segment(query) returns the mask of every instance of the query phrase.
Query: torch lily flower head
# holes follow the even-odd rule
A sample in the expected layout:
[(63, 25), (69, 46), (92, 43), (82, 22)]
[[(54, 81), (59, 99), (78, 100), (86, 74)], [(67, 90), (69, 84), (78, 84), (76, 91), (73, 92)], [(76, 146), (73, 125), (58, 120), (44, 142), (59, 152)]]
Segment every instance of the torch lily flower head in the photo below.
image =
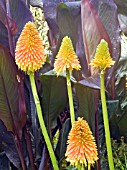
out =
[(54, 69), (58, 76), (61, 72), (62, 74), (67, 68), (70, 72), (71, 71), (74, 69), (79, 70), (81, 67), (79, 63), (79, 61), (77, 55), (75, 54), (71, 40), (68, 36), (67, 36), (63, 38), (61, 46), (57, 56), (56, 57), (54, 65)]
[(106, 70), (104, 69), (109, 68), (113, 65), (114, 65), (115, 61), (113, 61), (110, 55), (109, 48), (108, 49), (108, 44), (103, 38), (97, 47), (94, 59), (93, 58), (90, 64), (90, 65), (94, 67), (98, 67), (102, 70)]
[(70, 132), (68, 137), (68, 141), (67, 150), (65, 156), (67, 157), (67, 161), (71, 163), (70, 164), (75, 166), (78, 167), (79, 165), (84, 166), (90, 168), (98, 159), (97, 146), (96, 148), (95, 140), (89, 127), (88, 123), (82, 118), (78, 118), (78, 120), (73, 123), (72, 128)]
[(27, 22), (25, 26), (21, 33), (21, 34), (17, 42), (16, 46), (15, 55), (15, 59), (16, 63), (21, 70), (28, 73), (33, 72), (34, 72), (42, 67), (42, 66), (45, 62), (46, 61), (46, 57), (44, 55), (44, 48), (41, 39), (37, 30), (34, 23), (32, 22)]

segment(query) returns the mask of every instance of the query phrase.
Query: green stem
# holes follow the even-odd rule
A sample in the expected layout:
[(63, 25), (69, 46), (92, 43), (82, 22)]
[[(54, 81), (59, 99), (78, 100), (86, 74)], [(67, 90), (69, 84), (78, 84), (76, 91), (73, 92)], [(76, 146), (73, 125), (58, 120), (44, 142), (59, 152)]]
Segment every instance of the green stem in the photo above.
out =
[(80, 164), (79, 164), (77, 168), (79, 170), (85, 170), (84, 166)]
[(79, 170), (81, 170), (81, 165), (79, 164), (77, 168)]
[(72, 125), (75, 120), (74, 108), (73, 99), (72, 90), (71, 85), (70, 74), (69, 70), (66, 70), (66, 76), (67, 84), (68, 96), (69, 100), (70, 112), (71, 121)]
[(47, 146), (47, 148), (49, 152), (49, 153), (52, 163), (54, 170), (59, 170), (59, 169), (56, 158), (54, 152), (53, 148), (52, 147), (52, 143), (51, 145), (50, 139), (48, 135), (47, 130), (45, 126), (44, 119), (43, 120), (42, 110), (40, 104), (40, 103), (37, 92), (35, 81), (34, 77), (34, 73), (30, 73), (32, 74), (29, 74), (30, 81), (31, 83), (32, 91), (34, 99), (36, 105), (37, 113), (38, 117), (42, 132), (43, 135)]
[(100, 79), (101, 83), (100, 85), (101, 89), (101, 94), (102, 110), (103, 114), (104, 126), (105, 132), (106, 142), (107, 150), (108, 158), (109, 166), (110, 170), (114, 170), (114, 165), (112, 151), (111, 143), (110, 132), (109, 126), (108, 115), (106, 103), (105, 89), (104, 82), (104, 77), (105, 73), (103, 69), (101, 72), (100, 78), (101, 80)]

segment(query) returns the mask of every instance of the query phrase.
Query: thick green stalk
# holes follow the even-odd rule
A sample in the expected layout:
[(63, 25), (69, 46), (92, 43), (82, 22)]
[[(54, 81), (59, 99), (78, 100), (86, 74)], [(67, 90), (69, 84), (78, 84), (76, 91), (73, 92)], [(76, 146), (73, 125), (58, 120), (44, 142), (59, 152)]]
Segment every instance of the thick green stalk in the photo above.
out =
[(48, 135), (47, 130), (45, 126), (44, 119), (43, 120), (42, 110), (40, 104), (40, 103), (37, 92), (35, 81), (34, 77), (34, 73), (30, 73), (32, 74), (29, 74), (30, 81), (31, 83), (32, 91), (34, 99), (36, 106), (37, 113), (39, 121), (41, 127), (42, 133), (44, 137), (47, 147), (52, 163), (54, 170), (59, 170), (59, 169), (56, 158), (54, 152), (54, 151), (52, 147), (52, 143), (51, 145), (50, 139)]
[(86, 167), (85, 169), (84, 165), (79, 164), (77, 168), (79, 170), (86, 170)]
[(69, 101), (70, 111), (70, 112), (71, 121), (72, 125), (75, 120), (74, 108), (73, 99), (72, 90), (71, 85), (70, 74), (69, 70), (66, 70), (66, 74), (67, 88)]
[(103, 116), (104, 124), (105, 134), (106, 142), (107, 150), (108, 158), (109, 166), (110, 170), (114, 170), (114, 165), (112, 151), (111, 143), (110, 132), (109, 126), (108, 115), (106, 103), (105, 87), (104, 84), (104, 74), (105, 76), (104, 70), (102, 70), (100, 76), (101, 85), (100, 83), (101, 91), (101, 96), (102, 108)]

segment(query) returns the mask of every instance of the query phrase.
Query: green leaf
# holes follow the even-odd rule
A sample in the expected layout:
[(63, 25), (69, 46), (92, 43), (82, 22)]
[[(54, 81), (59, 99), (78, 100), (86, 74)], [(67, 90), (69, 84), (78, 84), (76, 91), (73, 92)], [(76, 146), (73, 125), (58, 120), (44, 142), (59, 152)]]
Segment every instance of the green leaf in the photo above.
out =
[(69, 36), (71, 39), (75, 50), (76, 48), (77, 36), (77, 26), (74, 21), (74, 18), (71, 13), (68, 6), (63, 3), (60, 3), (57, 8), (57, 17), (56, 15), (57, 20), (57, 24), (59, 28), (60, 34), (60, 36), (58, 40), (56, 51), (55, 53), (57, 54), (58, 51), (61, 44), (62, 39), (66, 36)]
[(116, 73), (116, 78), (117, 78), (116, 82), (116, 86), (120, 83), (121, 79), (125, 76), (127, 76), (127, 57), (121, 57), (117, 66)]
[[(57, 75), (55, 71), (53, 70), (51, 70), (47, 72), (46, 71), (45, 75), (54, 76), (58, 77), (57, 76)], [(62, 77), (66, 79), (66, 72), (62, 72), (64, 73), (60, 73), (59, 76), (60, 77)], [(71, 82), (76, 83), (77, 82), (73, 76), (72, 77), (72, 73), (70, 76)]]
[(66, 170), (77, 170), (77, 168), (73, 166), (71, 166), (71, 165), (67, 167)]
[[(121, 115), (121, 112), (119, 100), (107, 100), (106, 104), (107, 104), (108, 115), (110, 126), (111, 137), (116, 138), (118, 138), (120, 134), (119, 128), (118, 125), (119, 119)], [(105, 139), (104, 132), (103, 120), (102, 109), (101, 103), (99, 103), (98, 118), (99, 127), (100, 131), (99, 129), (100, 133), (100, 143), (102, 140), (102, 144), (103, 144)]]
[(126, 131), (127, 127), (127, 122), (126, 124), (127, 120), (127, 93), (126, 84), (127, 68), (127, 57), (123, 57), (123, 55), (120, 59), (120, 60), (117, 67), (115, 77), (116, 75), (116, 80), (115, 84), (116, 88), (116, 95), (117, 99), (119, 99), (121, 107), (121, 109), (120, 116), (116, 119), (118, 119), (118, 124), (117, 122), (120, 131), (120, 135), (122, 135), (126, 137), (127, 140), (127, 135)]
[(122, 0), (122, 2), (121, 4), (121, 0), (114, 0), (114, 1), (116, 4), (118, 8), (118, 12), (126, 16), (127, 16), (127, 10), (126, 12), (127, 5), (127, 1), (126, 0)]
[(50, 76), (50, 72), (46, 73), (48, 74), (44, 74), (40, 76), (40, 78), (42, 85), (42, 94), (41, 92), (42, 98), (42, 103), (41, 103), (43, 108), (43, 112), (45, 121), (48, 128), (49, 129), (51, 129), (55, 127), (57, 123), (57, 117), (64, 109), (66, 105), (68, 100), (67, 95), (66, 82), (64, 77), (57, 77), (54, 73), (54, 76), (52, 71)]
[(17, 81), (20, 81), (20, 77), (19, 77), (17, 69), (15, 64), (12, 58), (7, 50), (0, 45), (0, 119), (3, 121), (7, 128), (8, 129), (6, 130), (13, 131), (15, 127), (17, 131), (21, 128), (22, 128), (25, 122), (25, 118), (24, 114), (21, 113), (22, 108), (24, 107), (24, 103), (20, 103), (22, 104), (20, 110), (19, 109), (19, 101), (22, 97), (22, 95), (20, 99), (19, 95), (21, 95), (19, 91), (19, 89), (20, 83)]
[(77, 38), (77, 33), (76, 35), (77, 30), (74, 20), (74, 19), (71, 13), (69, 8), (66, 4), (62, 3), (60, 3), (57, 8), (57, 23), (59, 27), (59, 28), (62, 38), (65, 36), (69, 36), (73, 42), (74, 43), (74, 47), (76, 46)]
[(60, 135), (57, 147), (56, 149), (56, 153), (59, 163), (61, 162), (65, 155), (66, 150), (67, 142), (68, 135), (71, 128), (71, 124), (70, 119), (67, 119), (63, 125), (63, 126), (60, 132)]
[(94, 134), (94, 129), (95, 125), (94, 127), (95, 122), (94, 115), (95, 117), (94, 112), (94, 102), (93, 89), (85, 86), (79, 83), (75, 83), (74, 85), (76, 90), (77, 97), (79, 102), (79, 106), (78, 115), (80, 117), (85, 117), (83, 118), (87, 121), (91, 128), (91, 131), (92, 129)]
[(122, 114), (123, 115), (119, 117), (118, 125), (120, 130), (120, 135), (125, 137), (127, 141), (127, 130), (126, 132), (127, 128), (127, 106), (125, 112), (126, 110), (126, 112)]

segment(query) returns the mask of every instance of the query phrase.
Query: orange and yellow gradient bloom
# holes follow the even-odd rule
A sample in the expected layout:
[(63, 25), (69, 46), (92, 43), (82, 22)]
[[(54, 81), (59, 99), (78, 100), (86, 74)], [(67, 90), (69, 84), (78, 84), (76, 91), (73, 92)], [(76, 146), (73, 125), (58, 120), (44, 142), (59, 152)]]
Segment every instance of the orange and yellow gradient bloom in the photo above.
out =
[(32, 22), (27, 22), (25, 26), (21, 33), (16, 45), (15, 55), (15, 59), (16, 63), (18, 66), (18, 68), (25, 72), (30, 73), (30, 72), (34, 72), (41, 68), (44, 63), (45, 63), (46, 59), (46, 57), (44, 55), (44, 48), (41, 39), (34, 23)]
[(69, 134), (68, 138), (66, 155), (65, 156), (67, 157), (67, 161), (70, 162), (71, 165), (78, 167), (79, 165), (87, 167), (87, 165), (89, 170), (92, 164), (93, 165), (98, 159), (97, 147), (96, 146), (95, 140), (89, 127), (88, 123), (82, 118), (78, 118), (78, 120), (73, 123), (72, 128)]
[(103, 38), (97, 47), (94, 59), (91, 61), (90, 65), (94, 67), (99, 67), (101, 71), (102, 70), (106, 70), (104, 69), (109, 68), (113, 65), (114, 65), (115, 61), (113, 61), (110, 55), (109, 48), (108, 49), (108, 44)]
[(67, 36), (63, 38), (61, 46), (57, 56), (56, 57), (54, 65), (54, 69), (58, 76), (61, 72), (62, 74), (67, 68), (70, 72), (71, 71), (74, 69), (79, 70), (81, 67), (79, 63), (79, 61), (77, 55), (75, 54), (71, 40), (68, 36)]

